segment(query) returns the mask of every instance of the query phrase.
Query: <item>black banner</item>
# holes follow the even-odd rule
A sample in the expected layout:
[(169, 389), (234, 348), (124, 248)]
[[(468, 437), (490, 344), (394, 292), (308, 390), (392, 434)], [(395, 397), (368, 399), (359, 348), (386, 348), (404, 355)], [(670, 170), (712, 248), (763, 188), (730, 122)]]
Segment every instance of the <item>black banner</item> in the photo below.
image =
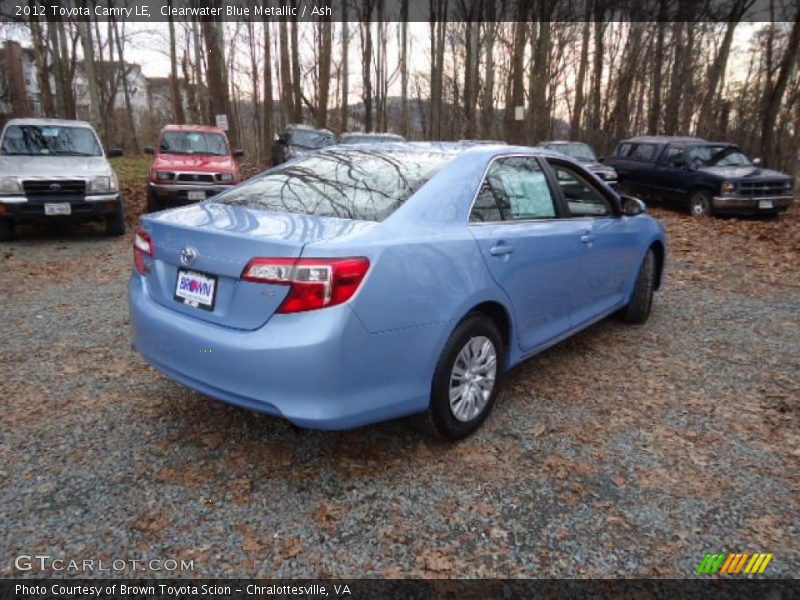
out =
[(679, 0), (627, 0), (600, 3), (588, 0), (407, 0), (407, 4), (402, 0), (76, 0), (0, 0), (0, 20), (26, 22), (32, 18), (45, 21), (66, 20), (118, 20), (142, 22), (165, 22), (171, 17), (177, 21), (205, 20), (222, 21), (268, 21), (291, 20), (310, 22), (325, 20), (338, 21), (383, 22), (470, 21), (474, 22), (527, 21), (579, 22), (584, 21), (650, 22), (659, 21), (792, 21), (800, 17), (800, 10), (795, 2), (780, 0), (756, 0), (742, 13), (745, 4), (739, 0), (709, 0), (702, 2)]
[(747, 579), (731, 577), (725, 578), (682, 580), (251, 580), (236, 579), (200, 580), (68, 580), (9, 579), (0, 581), (0, 597), (4, 600), (84, 600), (88, 599), (161, 600), (267, 600), (275, 598), (341, 599), (368, 600), (379, 598), (418, 599), (422, 600), (445, 599), (562, 598), (572, 599), (628, 598), (632, 600), (690, 598), (709, 600), (721, 599), (730, 600), (765, 598), (773, 600), (793, 599), (800, 596), (800, 580)]

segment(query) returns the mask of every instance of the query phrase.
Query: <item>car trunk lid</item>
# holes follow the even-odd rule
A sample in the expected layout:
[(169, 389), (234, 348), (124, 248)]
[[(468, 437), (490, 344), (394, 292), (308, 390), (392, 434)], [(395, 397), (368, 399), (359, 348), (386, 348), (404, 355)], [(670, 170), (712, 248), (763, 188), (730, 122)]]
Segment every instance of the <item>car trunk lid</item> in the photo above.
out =
[[(143, 218), (142, 223), (152, 240), (154, 255), (147, 277), (149, 294), (155, 302), (177, 312), (227, 327), (250, 330), (260, 327), (275, 313), (287, 295), (288, 286), (243, 281), (241, 276), (246, 264), (255, 257), (295, 258), (300, 256), (306, 244), (351, 233), (365, 223), (344, 219), (254, 210), (238, 206), (213, 203), (201, 203)], [(194, 287), (206, 295), (202, 301), (195, 302)], [(214, 301), (209, 304), (205, 303), (208, 298)]]

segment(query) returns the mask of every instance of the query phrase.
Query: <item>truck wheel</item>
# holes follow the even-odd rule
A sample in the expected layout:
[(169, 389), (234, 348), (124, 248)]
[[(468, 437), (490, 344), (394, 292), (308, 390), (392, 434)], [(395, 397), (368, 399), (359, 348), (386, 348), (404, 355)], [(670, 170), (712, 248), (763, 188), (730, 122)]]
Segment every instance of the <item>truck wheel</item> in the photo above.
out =
[(8, 219), (0, 219), (0, 241), (11, 241), (15, 239), (15, 226), (14, 222)]
[(164, 207), (162, 206), (161, 202), (156, 199), (153, 194), (152, 191), (148, 190), (147, 199), (147, 213), (157, 212), (158, 211), (163, 210)]
[(106, 235), (111, 236), (120, 236), (125, 234), (124, 206), (122, 202), (120, 201), (117, 206), (117, 210), (112, 214), (108, 215), (105, 219), (106, 225)]
[(702, 217), (711, 216), (713, 213), (713, 208), (711, 195), (707, 191), (701, 190), (697, 190), (691, 195), (689, 206), (689, 211), (692, 216), (697, 217)]

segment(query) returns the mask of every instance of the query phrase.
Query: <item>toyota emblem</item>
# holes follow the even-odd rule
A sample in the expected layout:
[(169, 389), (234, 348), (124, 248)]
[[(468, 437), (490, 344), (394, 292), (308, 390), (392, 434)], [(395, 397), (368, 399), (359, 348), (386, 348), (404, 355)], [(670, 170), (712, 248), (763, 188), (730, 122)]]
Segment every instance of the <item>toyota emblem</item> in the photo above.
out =
[(194, 263), (198, 255), (197, 251), (194, 247), (186, 246), (181, 252), (181, 263), (186, 266), (188, 266)]
[(52, 183), (49, 187), (50, 190), (54, 192), (57, 192), (61, 190), (61, 185), (57, 183)]

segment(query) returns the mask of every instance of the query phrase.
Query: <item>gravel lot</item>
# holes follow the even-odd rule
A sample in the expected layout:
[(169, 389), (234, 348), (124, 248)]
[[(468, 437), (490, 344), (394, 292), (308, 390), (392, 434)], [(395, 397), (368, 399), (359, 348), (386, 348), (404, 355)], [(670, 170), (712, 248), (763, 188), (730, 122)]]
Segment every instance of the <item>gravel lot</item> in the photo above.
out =
[(610, 318), (520, 366), (510, 374), (492, 417), (477, 436), (453, 446), (430, 441), (416, 417), (339, 434), (296, 430), (283, 421), (226, 406), (181, 387), (150, 369), (129, 347), (126, 285), (131, 263), (130, 236), (114, 241), (86, 228), (28, 232), (17, 242), (0, 245), (0, 301), (3, 317), (0, 351), (0, 575), (11, 576), (16, 555), (40, 553), (67, 559), (193, 559), (193, 576), (486, 577), (690, 577), (706, 551), (774, 552), (768, 576), (796, 576), (800, 567), (800, 434), (797, 421), (800, 392), (800, 210), (778, 221), (693, 220), (675, 212), (653, 211), (667, 222), (671, 253), (666, 282), (647, 325), (632, 328)]

